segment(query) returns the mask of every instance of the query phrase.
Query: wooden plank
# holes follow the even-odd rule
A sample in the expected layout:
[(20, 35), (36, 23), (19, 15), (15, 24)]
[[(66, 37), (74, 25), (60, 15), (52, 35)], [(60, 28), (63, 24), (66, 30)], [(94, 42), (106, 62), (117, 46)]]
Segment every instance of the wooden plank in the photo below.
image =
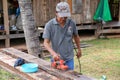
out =
[(71, 13), (72, 13), (72, 0), (67, 0), (68, 4), (69, 4)]
[[(9, 39), (20, 38), (24, 38), (24, 36), (25, 38), (24, 33), (13, 33), (15, 34), (4, 35), (0, 35), (0, 39), (4, 39), (9, 38)], [(38, 29), (39, 34), (43, 33), (43, 29)], [(17, 32), (23, 32), (21, 30)], [(11, 32), (15, 32), (17, 31), (13, 31)]]
[(11, 39), (16, 38), (24, 38), (24, 33), (20, 34), (11, 34), (7, 36), (7, 37)]
[(0, 40), (5, 39), (6, 39), (6, 35), (0, 35)]
[(45, 26), (45, 23), (51, 19), (51, 18), (55, 17), (55, 10), (56, 4), (61, 0), (33, 0), (33, 11), (36, 23), (37, 26)]
[(5, 49), (1, 49), (6, 52), (10, 55), (23, 58), (24, 59), (29, 62), (33, 62), (38, 64), (40, 69), (41, 69), (47, 72), (48, 73), (53, 75), (61, 79), (62, 80), (95, 80), (95, 79), (88, 77), (84, 75), (82, 75), (76, 74), (78, 75), (74, 74), (71, 74), (67, 71), (62, 71), (55, 69), (54, 69), (50, 67), (50, 63), (42, 59), (36, 57), (29, 54), (27, 54), (18, 50), (17, 50), (13, 48), (7, 48)]
[[(97, 5), (99, 1), (100, 0), (33, 0), (33, 10), (35, 18), (35, 19), (37, 26), (45, 26), (45, 23), (50, 20), (50, 19), (55, 17), (55, 8), (57, 3), (61, 1), (67, 1), (69, 3), (71, 12), (73, 12), (73, 7), (71, 6), (74, 6), (78, 8), (78, 9), (75, 11), (80, 13), (72, 13), (71, 18), (77, 23), (75, 24), (88, 23), (92, 23), (94, 22), (93, 19), (94, 12), (96, 11)], [(75, 5), (74, 4), (74, 3), (78, 5), (77, 6)], [(75, 3), (78, 2), (79, 2), (79, 3)], [(80, 5), (78, 4), (80, 3)], [(81, 10), (78, 10), (79, 9)]]
[(4, 30), (0, 30), (0, 32), (5, 32), (3, 33), (7, 32)]
[[(38, 64), (40, 68), (46, 71), (51, 74), (56, 75), (58, 77), (60, 77), (64, 80), (66, 79), (69, 78), (69, 76), (67, 76), (65, 77), (65, 74), (62, 74), (58, 71), (54, 69), (52, 69), (50, 68), (50, 63), (47, 62), (41, 59), (37, 58), (36, 57), (29, 54), (27, 54), (23, 52), (17, 50), (13, 48), (8, 48), (6, 49), (2, 49), (5, 51), (17, 57), (20, 57), (26, 60), (26, 61), (33, 62)], [(16, 53), (18, 54), (13, 54)], [(48, 65), (49, 67), (47, 67)], [(28, 58), (28, 56), (29, 56), (29, 57)], [(73, 79), (74, 78), (72, 78), (72, 79)], [(64, 79), (64, 78), (65, 78), (65, 79)], [(71, 79), (71, 78), (70, 78), (70, 79)]]
[(81, 26), (77, 26), (78, 30), (95, 30), (96, 29), (98, 25), (79, 25)]
[[(2, 0), (3, 2), (3, 7), (4, 19), (4, 23), (6, 34), (9, 35), (9, 26), (8, 13), (8, 7), (7, 0)], [(10, 39), (8, 38), (6, 38), (5, 42), (5, 46), (8, 47), (10, 47)]]
[(120, 29), (106, 29), (98, 31), (99, 35), (101, 33), (120, 33)]
[(72, 5), (71, 4), (72, 8), (72, 13), (75, 14), (81, 14), (82, 13), (83, 3), (82, 5), (82, 0), (70, 0)]
[(21, 66), (18, 66), (14, 68), (14, 64), (17, 59), (18, 58), (15, 58), (11, 56), (6, 54), (7, 53), (1, 52), (0, 53), (0, 66), (5, 69), (14, 74), (16, 74), (20, 76), (20, 77), (24, 79), (21, 80), (61, 80), (56, 77), (47, 73), (44, 71), (38, 68), (38, 71), (35, 73), (25, 73), (21, 71)]
[(91, 22), (93, 18), (91, 16), (91, 9), (92, 9), (90, 5), (91, 0), (83, 0), (83, 16), (82, 17), (83, 23), (91, 23)]
[(45, 0), (33, 0), (33, 12), (36, 23), (37, 26), (44, 26), (46, 19), (46, 7)]
[(102, 26), (105, 28), (108, 27), (120, 27), (120, 22), (118, 21), (111, 21), (113, 22), (108, 22)]
[(90, 9), (91, 15), (91, 19), (92, 17), (91, 22), (95, 22), (93, 19), (93, 17), (97, 8), (99, 1), (100, 0), (90, 0), (90, 5), (91, 11)]
[(77, 14), (72, 14), (71, 17), (76, 23), (77, 24), (81, 24), (82, 22), (82, 17), (81, 16), (83, 15)]
[[(23, 78), (23, 79), (30, 79), (30, 80), (34, 80), (33, 78), (27, 75), (25, 73), (19, 71), (20, 71), (13, 67), (14, 64), (10, 64), (10, 61), (11, 61), (11, 63), (12, 63), (13, 60), (13, 63), (15, 62), (15, 59), (12, 59), (13, 58), (2, 53), (2, 52), (0, 52), (0, 65), (4, 69), (12, 73), (11, 73), (19, 75), (21, 78)], [(5, 60), (8, 59), (9, 61)], [(9, 63), (7, 64), (7, 63)], [(10, 66), (10, 65), (12, 65)], [(10, 59), (10, 60), (9, 59)]]
[(4, 39), (9, 38), (9, 39), (20, 38), (24, 38), (24, 34), (11, 34), (9, 35), (0, 35), (0, 39)]
[(120, 35), (108, 35), (105, 37), (110, 38), (120, 38)]

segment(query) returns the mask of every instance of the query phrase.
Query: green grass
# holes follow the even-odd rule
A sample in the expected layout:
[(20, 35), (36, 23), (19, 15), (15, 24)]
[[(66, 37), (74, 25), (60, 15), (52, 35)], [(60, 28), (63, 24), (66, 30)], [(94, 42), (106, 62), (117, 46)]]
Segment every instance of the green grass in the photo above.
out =
[(0, 80), (23, 80), (21, 78), (16, 75), (12, 74), (1, 68), (0, 69)]
[[(83, 42), (89, 44), (93, 45), (91, 47), (87, 47), (82, 49), (82, 56), (80, 60), (81, 60), (81, 67), (82, 67), (81, 69), (83, 74), (99, 79), (100, 79), (102, 75), (106, 75), (107, 79), (108, 80), (120, 80), (120, 39), (99, 39), (97, 40), (85, 41)], [(78, 62), (76, 56), (75, 58), (75, 71), (78, 71), (79, 72)]]

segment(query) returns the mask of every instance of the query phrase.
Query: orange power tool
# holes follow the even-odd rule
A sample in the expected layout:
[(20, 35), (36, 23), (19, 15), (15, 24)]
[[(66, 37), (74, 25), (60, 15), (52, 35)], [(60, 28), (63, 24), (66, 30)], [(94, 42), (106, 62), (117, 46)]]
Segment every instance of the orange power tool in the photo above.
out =
[(65, 66), (65, 61), (61, 59), (57, 58), (54, 58), (54, 60), (51, 64), (52, 67), (60, 70), (68, 70), (68, 66), (66, 64)]

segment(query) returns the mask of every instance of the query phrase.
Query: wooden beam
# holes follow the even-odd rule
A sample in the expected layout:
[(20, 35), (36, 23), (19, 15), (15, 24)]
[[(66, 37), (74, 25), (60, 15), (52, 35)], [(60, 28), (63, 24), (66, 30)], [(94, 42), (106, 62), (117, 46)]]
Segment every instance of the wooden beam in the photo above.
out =
[(97, 33), (120, 33), (120, 29), (103, 29), (105, 30), (101, 30)]
[[(3, 0), (3, 7), (4, 19), (4, 25), (6, 33), (6, 35), (9, 35), (9, 26), (8, 13), (8, 7), (7, 0)], [(5, 40), (5, 45), (6, 47), (10, 47), (10, 40), (11, 39), (7, 38)]]
[(120, 38), (120, 35), (107, 35), (109, 36), (105, 36), (108, 38)]
[(4, 35), (0, 35), (0, 39), (4, 39), (9, 38), (9, 39), (20, 38), (24, 38), (24, 34), (23, 33), (21, 34), (16, 34)]
[(98, 25), (81, 25), (76, 27), (78, 28), (76, 29), (81, 30), (93, 30), (97, 29)]
[(6, 39), (6, 35), (0, 35), (0, 40), (5, 39)]
[(120, 21), (111, 21), (113, 22), (108, 22), (102, 26), (105, 28), (106, 28), (109, 27), (107, 28), (114, 27), (120, 27)]

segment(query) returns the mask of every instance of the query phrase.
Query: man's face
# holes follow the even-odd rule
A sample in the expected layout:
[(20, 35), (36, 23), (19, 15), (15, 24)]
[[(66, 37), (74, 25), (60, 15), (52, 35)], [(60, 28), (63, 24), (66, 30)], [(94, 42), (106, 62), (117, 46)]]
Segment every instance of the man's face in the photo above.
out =
[(61, 24), (65, 24), (67, 17), (59, 17), (58, 13), (56, 13), (57, 21)]

